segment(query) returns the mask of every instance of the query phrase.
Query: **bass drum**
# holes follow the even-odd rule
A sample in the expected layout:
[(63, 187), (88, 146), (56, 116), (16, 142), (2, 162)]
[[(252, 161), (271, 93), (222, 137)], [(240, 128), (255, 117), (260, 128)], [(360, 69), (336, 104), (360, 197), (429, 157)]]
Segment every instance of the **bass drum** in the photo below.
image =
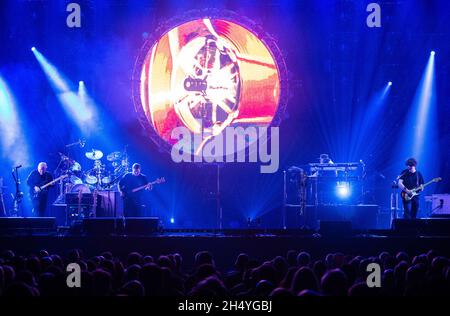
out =
[(87, 185), (83, 184), (75, 184), (71, 189), (71, 193), (91, 193), (91, 191)]

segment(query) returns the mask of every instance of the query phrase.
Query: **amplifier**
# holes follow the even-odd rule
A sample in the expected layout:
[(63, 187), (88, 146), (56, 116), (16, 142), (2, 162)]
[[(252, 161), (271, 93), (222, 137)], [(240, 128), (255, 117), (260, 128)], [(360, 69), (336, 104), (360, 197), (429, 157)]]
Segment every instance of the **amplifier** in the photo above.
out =
[(93, 205), (94, 197), (93, 198), (93, 193), (82, 193), (81, 198), (81, 200), (79, 200), (79, 196), (78, 193), (66, 193), (65, 200), (67, 205), (79, 205), (77, 204), (84, 205)]
[[(119, 192), (104, 190), (106, 191), (98, 191), (97, 200), (96, 217), (119, 217), (123, 216), (123, 204), (122, 199)], [(78, 193), (66, 193), (65, 200), (68, 208), (78, 208), (79, 203), (81, 208), (88, 206), (90, 207), (93, 206), (94, 197), (92, 193), (82, 193), (80, 204), (79, 202)]]

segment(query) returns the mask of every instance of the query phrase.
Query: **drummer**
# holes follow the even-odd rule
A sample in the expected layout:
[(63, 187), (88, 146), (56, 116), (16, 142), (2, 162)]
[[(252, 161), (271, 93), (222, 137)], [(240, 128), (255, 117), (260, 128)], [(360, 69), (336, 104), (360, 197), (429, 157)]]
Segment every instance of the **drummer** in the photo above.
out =
[(80, 178), (82, 174), (82, 168), (80, 164), (78, 162), (74, 161), (72, 166), (71, 166), (70, 170), (74, 176)]

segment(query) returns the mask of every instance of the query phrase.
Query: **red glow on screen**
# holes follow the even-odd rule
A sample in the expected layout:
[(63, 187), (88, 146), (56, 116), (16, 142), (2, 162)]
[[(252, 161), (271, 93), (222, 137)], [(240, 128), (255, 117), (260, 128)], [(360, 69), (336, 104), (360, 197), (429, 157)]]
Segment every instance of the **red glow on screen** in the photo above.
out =
[(185, 126), (193, 133), (205, 132), (214, 135), (221, 132), (226, 126), (270, 125), (278, 109), (280, 94), (280, 77), (276, 62), (269, 49), (264, 42), (248, 29), (235, 23), (219, 19), (200, 19), (187, 22), (172, 29), (160, 37), (148, 52), (142, 66), (140, 82), (140, 97), (143, 110), (149, 122), (160, 137), (171, 145), (171, 132), (175, 127)]

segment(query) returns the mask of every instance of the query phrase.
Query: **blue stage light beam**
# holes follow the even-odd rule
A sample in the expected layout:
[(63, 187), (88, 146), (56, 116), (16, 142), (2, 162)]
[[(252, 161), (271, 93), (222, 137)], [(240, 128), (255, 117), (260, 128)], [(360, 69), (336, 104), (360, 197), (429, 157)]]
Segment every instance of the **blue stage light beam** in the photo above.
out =
[(5, 80), (0, 75), (0, 130), (1, 152), (5, 159), (8, 159), (13, 165), (19, 165), (30, 166), (30, 161), (29, 152), (27, 144), (27, 140), (23, 132), (20, 122), (19, 114), (18, 114), (14, 97)]
[(439, 159), (438, 136), (437, 131), (438, 129), (436, 85), (435, 74), (435, 53), (431, 50), (428, 61), (416, 91), (404, 124), (404, 128), (403, 133), (399, 139), (400, 143), (399, 147), (400, 151), (396, 158), (398, 166), (400, 162), (404, 168), (403, 162), (409, 157), (413, 157), (417, 159), (419, 164), (418, 168), (423, 174), (425, 178), (429, 178), (439, 174)]
[(413, 109), (417, 109), (415, 114), (416, 118), (413, 147), (412, 155), (418, 159), (421, 160), (424, 151), (425, 141), (429, 137), (428, 133), (430, 133), (431, 126), (430, 117), (430, 112), (434, 109), (436, 104), (435, 89), (435, 53), (433, 50), (430, 54), (426, 68), (413, 101)]
[(370, 156), (370, 151), (375, 150), (378, 142), (379, 144), (379, 135), (380, 129), (376, 127), (382, 119), (381, 113), (386, 103), (392, 87), (392, 82), (390, 81), (385, 84), (383, 88), (377, 91), (370, 99), (363, 115), (361, 119), (359, 127), (355, 128), (354, 135), (356, 140), (352, 142), (352, 149), (349, 155), (354, 159), (366, 159), (369, 154)]
[[(88, 98), (81, 99), (79, 95), (75, 90), (72, 83), (52, 64), (35, 48), (32, 51), (44, 72), (59, 100), (67, 114), (73, 119), (83, 134), (89, 134), (96, 127), (95, 123), (97, 114), (94, 107), (91, 102), (87, 102)], [(85, 92), (82, 96), (86, 96)], [(81, 85), (79, 84), (79, 91)], [(82, 86), (84, 87), (84, 82)]]
[(79, 81), (78, 90), (77, 95), (80, 103), (82, 107), (86, 108), (90, 108), (94, 106), (93, 105), (87, 94), (86, 87), (84, 83), (84, 81)]

